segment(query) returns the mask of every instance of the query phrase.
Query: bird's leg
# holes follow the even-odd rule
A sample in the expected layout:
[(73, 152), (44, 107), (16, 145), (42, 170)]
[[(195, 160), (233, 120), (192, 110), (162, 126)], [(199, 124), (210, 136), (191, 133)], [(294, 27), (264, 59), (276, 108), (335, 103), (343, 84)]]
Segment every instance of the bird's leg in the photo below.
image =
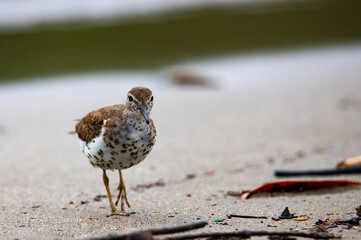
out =
[(130, 205), (127, 199), (126, 188), (125, 184), (124, 183), (122, 175), (121, 170), (119, 170), (119, 174), (120, 182), (118, 187), (119, 193), (115, 205), (118, 205), (119, 200), (121, 197), (121, 211), (124, 211), (124, 202), (126, 203), (129, 208), (130, 208)]
[(103, 180), (107, 193), (110, 204), (111, 210), (111, 212), (107, 217), (114, 215), (129, 216), (129, 214), (128, 214), (123, 211), (119, 212), (116, 208), (113, 203), (112, 198), (109, 187), (109, 179), (106, 174), (106, 170), (103, 169)]

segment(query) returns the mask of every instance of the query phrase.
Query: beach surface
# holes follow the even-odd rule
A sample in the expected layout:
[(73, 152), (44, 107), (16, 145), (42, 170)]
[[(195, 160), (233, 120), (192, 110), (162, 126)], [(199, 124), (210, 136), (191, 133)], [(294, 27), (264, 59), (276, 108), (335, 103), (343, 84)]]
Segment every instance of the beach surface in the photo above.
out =
[[(340, 161), (346, 158), (361, 155), (361, 53), (361, 47), (348, 49), (327, 51), (315, 58), (311, 53), (302, 53), (249, 57), (239, 61), (230, 59), (224, 66), (217, 68), (217, 61), (192, 65), (195, 72), (218, 82), (213, 86), (178, 86), (163, 80), (165, 72), (108, 74), (90, 77), (82, 76), (0, 86), (0, 148), (2, 155), (0, 159), (0, 239), (61, 239), (82, 238), (125, 233), (148, 228), (178, 225), (203, 220), (208, 222), (207, 227), (192, 232), (210, 232), (244, 230), (288, 231), (294, 229), (307, 232), (312, 230), (318, 219), (348, 219), (356, 216), (355, 208), (360, 205), (360, 187), (350, 187), (299, 193), (290, 193), (256, 196), (247, 200), (227, 196), (227, 191), (251, 190), (267, 182), (285, 180), (273, 176), (274, 169), (309, 169), (332, 168)], [(125, 102), (127, 90), (136, 85), (147, 86), (153, 90), (155, 100), (152, 116), (158, 131), (157, 141), (153, 150), (143, 163), (122, 172), (128, 191), (128, 199), (135, 213), (129, 217), (105, 217), (110, 212), (107, 198), (96, 196), (106, 194), (102, 179), (102, 171), (92, 167), (80, 150), (76, 136), (66, 134), (74, 129), (75, 121), (90, 111), (105, 106)], [(342, 225), (328, 231), (346, 239), (359, 239), (361, 226), (346, 229)], [(286, 206), (296, 215), (307, 215), (310, 219), (300, 222), (289, 220), (275, 221), (270, 218), (279, 216)], [(269, 219), (233, 219), (217, 224), (214, 219), (225, 219), (228, 213), (247, 215), (265, 216)], [(360, 175), (345, 175), (313, 178), (308, 177), (290, 178), (294, 180), (317, 179), (340, 179), (361, 181)], [(118, 172), (109, 172), (111, 191), (117, 197)], [(138, 186), (157, 182), (165, 183), (147, 189)]]

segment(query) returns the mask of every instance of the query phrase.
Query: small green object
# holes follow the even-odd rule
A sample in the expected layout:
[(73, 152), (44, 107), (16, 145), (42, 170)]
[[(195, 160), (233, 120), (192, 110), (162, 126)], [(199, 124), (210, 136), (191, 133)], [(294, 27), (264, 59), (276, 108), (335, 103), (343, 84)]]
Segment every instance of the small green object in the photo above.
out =
[(215, 219), (214, 222), (223, 222), (223, 219)]

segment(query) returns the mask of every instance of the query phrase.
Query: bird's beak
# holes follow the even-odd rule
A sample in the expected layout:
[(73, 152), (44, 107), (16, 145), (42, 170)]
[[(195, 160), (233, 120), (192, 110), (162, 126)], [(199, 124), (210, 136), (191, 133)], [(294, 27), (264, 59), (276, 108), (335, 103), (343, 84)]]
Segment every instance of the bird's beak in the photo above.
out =
[(149, 124), (149, 111), (147, 107), (143, 104), (139, 109), (142, 114), (144, 117), (147, 124)]

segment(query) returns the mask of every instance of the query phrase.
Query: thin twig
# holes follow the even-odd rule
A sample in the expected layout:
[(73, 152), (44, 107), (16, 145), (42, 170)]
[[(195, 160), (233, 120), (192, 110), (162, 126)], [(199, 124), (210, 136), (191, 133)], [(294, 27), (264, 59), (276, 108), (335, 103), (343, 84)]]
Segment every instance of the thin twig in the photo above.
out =
[(330, 175), (349, 174), (354, 174), (361, 173), (361, 166), (354, 166), (356, 167), (338, 168), (327, 169), (311, 170), (299, 170), (301, 171), (294, 170), (296, 171), (290, 170), (275, 170), (274, 175), (279, 177), (298, 176), (323, 176)]
[(259, 216), (243, 215), (229, 214), (225, 215), (228, 217), (226, 218), (233, 218), (231, 217), (240, 218), (244, 218), (251, 219), (249, 218), (256, 219), (267, 219), (267, 217), (265, 216)]
[(236, 232), (225, 232), (205, 233), (189, 235), (183, 235), (164, 238), (164, 240), (172, 240), (195, 239), (201, 238), (214, 239), (221, 239), (233, 237), (244, 238), (249, 238), (253, 236), (289, 236), (309, 238), (320, 239), (339, 239), (342, 237), (337, 237), (332, 234), (319, 233), (313, 232), (309, 233), (303, 232), (279, 232), (259, 231), (240, 231)]
[(146, 233), (150, 233), (150, 235), (157, 235), (170, 234), (174, 233), (183, 232), (195, 229), (202, 228), (207, 225), (207, 222), (203, 221), (198, 221), (198, 222), (172, 227), (158, 228), (139, 231), (134, 232), (129, 234), (117, 235), (111, 235), (92, 238), (88, 238), (88, 240), (124, 240), (128, 238), (129, 236), (139, 234)]

